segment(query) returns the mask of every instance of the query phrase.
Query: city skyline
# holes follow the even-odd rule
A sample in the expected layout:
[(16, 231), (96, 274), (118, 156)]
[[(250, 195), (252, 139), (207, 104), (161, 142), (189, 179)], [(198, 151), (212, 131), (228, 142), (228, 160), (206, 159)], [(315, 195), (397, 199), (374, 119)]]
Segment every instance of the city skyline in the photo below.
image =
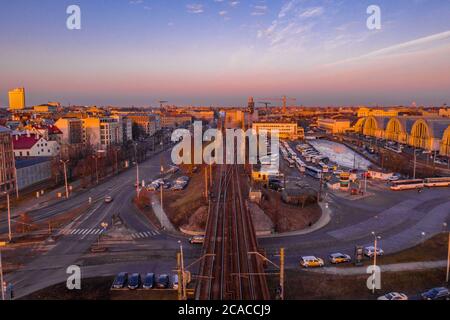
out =
[(450, 24), (448, 20), (450, 5), (449, 1), (378, 1), (382, 15), (382, 29), (373, 31), (366, 28), (367, 8), (372, 2), (332, 1), (234, 1), (222, 0), (165, 2), (143, 0), (107, 2), (99, 1), (78, 1), (82, 14), (82, 29), (69, 31), (66, 27), (66, 9), (70, 1), (41, 1), (38, 5), (31, 1), (21, 0), (4, 4), (4, 12), (10, 13), (0, 20), (1, 29), (12, 31), (0, 33), (0, 40), (7, 45), (1, 52), (0, 106), (8, 106), (7, 91), (16, 87), (26, 87), (28, 106), (57, 100), (63, 104), (137, 106), (157, 105), (156, 100), (169, 100), (169, 104), (200, 105), (245, 105), (248, 96), (260, 97), (288, 95), (296, 97), (299, 105), (323, 106), (332, 105), (409, 105), (414, 101), (419, 105), (441, 105), (450, 101)]

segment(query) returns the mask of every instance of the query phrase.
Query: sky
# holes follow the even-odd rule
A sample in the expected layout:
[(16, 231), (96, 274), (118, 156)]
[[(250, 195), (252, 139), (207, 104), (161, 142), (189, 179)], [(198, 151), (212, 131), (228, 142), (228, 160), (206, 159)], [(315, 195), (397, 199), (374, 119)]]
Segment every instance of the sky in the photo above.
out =
[[(8, 89), (25, 86), (28, 106), (57, 100), (65, 105), (157, 106), (157, 100), (167, 100), (170, 104), (187, 105), (246, 105), (247, 97), (254, 96), (258, 102), (286, 95), (297, 99), (297, 104), (311, 106), (346, 105), (409, 105), (415, 102), (419, 105), (439, 105), (450, 102), (450, 0), (239, 0), (17, 0), (0, 2), (0, 106), (6, 106)], [(66, 26), (68, 5), (78, 5), (81, 10), (81, 30), (69, 30)], [(381, 10), (381, 30), (369, 30), (366, 26), (368, 5), (378, 5)]]

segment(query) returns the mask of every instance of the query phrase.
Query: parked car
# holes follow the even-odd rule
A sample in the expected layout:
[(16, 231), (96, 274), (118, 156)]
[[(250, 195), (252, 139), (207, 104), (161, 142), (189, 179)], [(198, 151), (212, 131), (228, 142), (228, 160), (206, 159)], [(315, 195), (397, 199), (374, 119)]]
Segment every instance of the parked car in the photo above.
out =
[(429, 290), (421, 294), (422, 299), (425, 300), (449, 300), (450, 298), (449, 290), (447, 288), (443, 287), (438, 287)]
[(402, 293), (394, 292), (383, 295), (376, 300), (394, 301), (403, 301), (408, 300), (408, 296)]
[[(364, 253), (366, 256), (371, 258), (374, 257), (375, 253), (375, 248), (373, 246), (369, 246), (364, 249)], [(377, 256), (382, 256), (384, 255), (384, 251), (380, 248), (377, 248), (376, 253)]]
[(155, 191), (159, 190), (160, 186), (159, 184), (152, 182), (149, 186), (148, 184), (147, 190), (150, 191)]
[(300, 266), (304, 268), (312, 268), (323, 267), (324, 265), (324, 261), (321, 259), (314, 256), (305, 256), (300, 258)]
[(106, 196), (104, 201), (106, 202), (104, 203), (109, 203), (113, 202), (113, 198), (110, 196)]
[(144, 290), (145, 289), (154, 289), (155, 287), (156, 278), (154, 273), (148, 273), (145, 277), (143, 285)]
[(188, 240), (192, 244), (203, 244), (205, 240), (205, 237), (203, 236), (194, 236)]
[(271, 189), (278, 192), (282, 191), (284, 189), (283, 187), (283, 183), (279, 180), (270, 180), (269, 183), (269, 189)]
[(175, 181), (175, 183), (185, 183), (190, 181), (190, 178), (186, 176), (182, 176), (178, 178)]
[(128, 274), (124, 272), (122, 272), (117, 275), (113, 283), (112, 288), (115, 289), (122, 289), (126, 286), (128, 278)]
[(128, 281), (128, 288), (132, 290), (138, 289), (141, 284), (141, 278), (140, 274), (136, 273), (135, 273), (131, 275)]
[(170, 280), (168, 275), (164, 274), (158, 277), (157, 288), (160, 289), (168, 289), (170, 284)]
[(185, 189), (185, 185), (179, 184), (174, 184), (171, 188), (172, 191), (181, 191)]
[(165, 182), (163, 185), (163, 189), (168, 189), (172, 188), (172, 183), (170, 182)]
[(329, 259), (330, 263), (334, 264), (338, 264), (351, 262), (351, 258), (349, 255), (340, 253), (334, 253), (330, 255)]
[(389, 183), (390, 182), (392, 182), (400, 180), (400, 177), (398, 175), (394, 175), (388, 178)]
[(178, 275), (174, 275), (172, 278), (172, 288), (176, 290), (179, 288), (179, 279)]

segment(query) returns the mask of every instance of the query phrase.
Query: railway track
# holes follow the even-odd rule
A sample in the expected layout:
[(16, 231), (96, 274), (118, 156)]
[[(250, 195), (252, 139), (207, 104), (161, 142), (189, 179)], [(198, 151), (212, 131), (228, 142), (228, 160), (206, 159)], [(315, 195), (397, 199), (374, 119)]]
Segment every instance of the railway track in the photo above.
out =
[(241, 167), (228, 165), (220, 167), (215, 200), (210, 206), (207, 224), (206, 236), (203, 250), (204, 258), (201, 263), (199, 280), (196, 289), (196, 299), (201, 300), (269, 300), (269, 294), (261, 260), (253, 253), (258, 251), (257, 241), (251, 216), (246, 207), (240, 186), (240, 173)]

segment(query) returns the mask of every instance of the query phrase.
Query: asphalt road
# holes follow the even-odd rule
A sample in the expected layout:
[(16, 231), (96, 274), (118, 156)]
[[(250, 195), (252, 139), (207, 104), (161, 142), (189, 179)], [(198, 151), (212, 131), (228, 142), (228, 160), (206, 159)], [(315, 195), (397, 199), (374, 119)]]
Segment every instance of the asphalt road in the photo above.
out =
[[(74, 264), (82, 265), (82, 274), (86, 277), (113, 275), (120, 271), (139, 272), (172, 273), (175, 266), (175, 253), (178, 248), (178, 240), (182, 240), (185, 247), (187, 264), (200, 257), (201, 250), (188, 244), (186, 238), (173, 236), (157, 230), (136, 210), (131, 201), (135, 192), (136, 170), (130, 170), (113, 178), (85, 193), (45, 210), (40, 210), (34, 215), (58, 214), (81, 203), (86, 203), (90, 195), (99, 199), (83, 215), (70, 226), (69, 231), (78, 230), (76, 234), (67, 234), (50, 246), (49, 251), (31, 261), (22, 268), (6, 276), (6, 280), (13, 283), (16, 297), (21, 297), (36, 291), (61, 282), (65, 282), (68, 276), (66, 272), (67, 267)], [(373, 240), (372, 230), (382, 237), (380, 244), (387, 254), (397, 252), (413, 246), (443, 230), (443, 222), (450, 222), (450, 193), (448, 188), (424, 190), (420, 195), (417, 191), (393, 192), (381, 184), (369, 183), (369, 191), (375, 195), (355, 202), (330, 192), (326, 199), (332, 211), (332, 222), (325, 227), (313, 233), (306, 235), (259, 239), (259, 245), (265, 249), (271, 260), (278, 261), (277, 255), (280, 247), (286, 248), (286, 267), (291, 268), (298, 268), (299, 258), (303, 255), (316, 255), (325, 259), (331, 252), (341, 252), (353, 255), (356, 245), (371, 245)], [(116, 252), (95, 255), (89, 253), (90, 246), (99, 238), (97, 232), (102, 222), (111, 222), (111, 217), (115, 214), (119, 214), (126, 225), (137, 233), (151, 235), (137, 240)], [(140, 165), (141, 179), (149, 180), (159, 174), (161, 157), (157, 156)], [(106, 205), (102, 200), (106, 194), (114, 196), (114, 202)], [(167, 152), (163, 154), (163, 163), (169, 163), (170, 154)], [(288, 174), (294, 176), (299, 172), (294, 170)]]
[[(185, 238), (169, 235), (158, 230), (134, 207), (132, 200), (135, 194), (136, 169), (131, 169), (93, 188), (89, 191), (73, 197), (50, 208), (33, 212), (33, 217), (48, 217), (64, 213), (64, 211), (88, 202), (89, 196), (96, 200), (87, 211), (65, 228), (63, 236), (54, 243), (49, 243), (50, 250), (44, 254), (36, 258), (20, 269), (6, 276), (6, 280), (13, 283), (16, 297), (21, 297), (60, 282), (66, 281), (67, 277), (66, 270), (69, 265), (83, 265), (82, 258), (89, 251), (91, 246), (97, 241), (101, 227), (101, 222), (106, 222), (111, 225), (112, 215), (119, 214), (125, 225), (137, 234), (141, 234), (143, 238), (137, 238), (135, 243), (129, 245), (129, 252), (138, 251), (139, 255), (149, 256), (147, 263), (139, 262), (140, 269), (155, 272), (171, 273), (174, 267), (175, 259), (175, 252), (179, 247), (178, 240), (182, 240), (185, 245), (189, 247)], [(159, 174), (161, 159), (159, 155), (140, 165), (140, 178), (149, 181)], [(153, 248), (158, 247), (172, 252), (169, 259), (151, 260), (151, 252)], [(118, 270), (129, 271), (117, 268), (125, 263), (113, 264), (102, 265), (93, 270), (101, 270), (100, 274), (115, 274)], [(169, 151), (161, 154), (164, 164), (171, 163)], [(113, 203), (107, 204), (103, 201), (105, 195), (111, 195), (114, 199)], [(133, 262), (124, 264), (133, 271)], [(147, 238), (143, 235), (152, 235)]]

